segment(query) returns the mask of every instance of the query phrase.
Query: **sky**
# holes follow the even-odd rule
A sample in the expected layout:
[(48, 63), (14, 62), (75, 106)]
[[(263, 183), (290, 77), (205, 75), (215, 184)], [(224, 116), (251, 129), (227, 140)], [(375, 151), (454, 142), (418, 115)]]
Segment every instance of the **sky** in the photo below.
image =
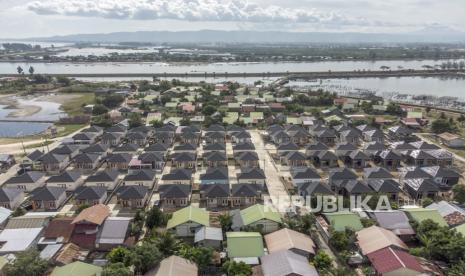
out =
[(0, 0), (0, 38), (16, 38), (39, 37), (83, 33), (103, 33), (129, 31), (169, 31), (192, 30), (252, 30), (263, 31), (272, 30), (301, 32), (308, 31), (333, 32), (357, 32), (390, 33), (413, 32), (426, 29), (432, 32), (453, 30), (465, 32), (465, 15), (464, 0), (287, 0)]

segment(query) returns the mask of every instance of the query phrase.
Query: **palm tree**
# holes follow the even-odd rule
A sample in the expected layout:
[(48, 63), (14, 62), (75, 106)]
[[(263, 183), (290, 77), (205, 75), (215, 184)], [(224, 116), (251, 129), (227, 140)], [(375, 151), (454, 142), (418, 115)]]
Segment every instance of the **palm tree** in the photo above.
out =
[(425, 256), (422, 257), (425, 257), (426, 259), (430, 259), (433, 251), (433, 240), (429, 237), (426, 235), (422, 234), (418, 236), (418, 238), (423, 245), (424, 247), (424, 252)]
[(170, 256), (174, 254), (174, 252), (178, 251), (181, 246), (181, 241), (175, 238), (170, 232), (166, 231), (161, 233), (155, 238), (155, 243), (159, 249), (161, 253), (165, 256)]

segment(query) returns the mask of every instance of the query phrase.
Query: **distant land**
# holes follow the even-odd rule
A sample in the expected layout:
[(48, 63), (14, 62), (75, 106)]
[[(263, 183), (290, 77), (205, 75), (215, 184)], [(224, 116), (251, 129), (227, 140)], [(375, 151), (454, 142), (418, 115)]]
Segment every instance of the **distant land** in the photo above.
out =
[(379, 33), (362, 33), (306, 32), (259, 31), (218, 31), (214, 30), (182, 31), (173, 32), (167, 31), (146, 31), (105, 33), (87, 34), (78, 34), (59, 36), (29, 38), (23, 40), (34, 41), (75, 42), (90, 42), (115, 43), (128, 42), (151, 43), (465, 43), (465, 33), (447, 28), (428, 28), (419, 31), (408, 33), (387, 34)]

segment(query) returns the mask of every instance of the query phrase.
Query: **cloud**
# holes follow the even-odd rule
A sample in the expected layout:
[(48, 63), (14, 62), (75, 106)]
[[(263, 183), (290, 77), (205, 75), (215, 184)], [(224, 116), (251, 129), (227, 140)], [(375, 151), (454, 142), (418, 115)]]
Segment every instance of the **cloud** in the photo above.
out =
[(299, 23), (312, 23), (324, 25), (365, 25), (371, 23), (362, 18), (351, 18), (336, 12), (324, 12), (311, 8), (287, 8), (274, 5), (261, 6), (246, 0), (41, 0), (34, 1), (27, 5), (28, 9), (40, 15), (66, 15), (86, 17), (99, 17), (115, 19), (151, 20), (162, 19), (171, 19), (189, 21), (222, 21), (264, 23), (268, 22)]

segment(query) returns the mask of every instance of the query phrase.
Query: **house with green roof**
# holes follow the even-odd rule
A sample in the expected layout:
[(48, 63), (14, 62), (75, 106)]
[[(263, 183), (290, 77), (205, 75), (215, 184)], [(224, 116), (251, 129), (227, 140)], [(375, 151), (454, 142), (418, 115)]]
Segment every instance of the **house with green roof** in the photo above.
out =
[(409, 218), (419, 223), (427, 219), (430, 219), (437, 223), (441, 226), (448, 226), (447, 222), (444, 219), (436, 209), (414, 208), (408, 208), (410, 209), (405, 209), (402, 211), (406, 212)]
[(340, 211), (342, 212), (326, 213), (323, 214), (331, 227), (336, 231), (343, 231), (347, 228), (353, 229), (354, 231), (358, 231), (364, 228), (361, 222), (360, 218), (357, 214), (350, 212), (344, 212)]
[(51, 276), (93, 276), (98, 275), (102, 272), (102, 268), (98, 266), (78, 261), (71, 263), (61, 267), (55, 267), (51, 274)]
[(234, 210), (230, 212), (233, 218), (233, 222), (232, 229), (236, 231), (246, 228), (261, 229), (261, 233), (270, 233), (278, 230), (280, 225), (282, 221), (281, 215), (273, 208), (268, 206), (266, 207), (260, 204), (257, 204), (242, 210)]
[(302, 119), (297, 117), (292, 117), (288, 116), (287, 118), (286, 116), (286, 122), (287, 124), (300, 125), (302, 124)]
[(227, 246), (227, 251), (228, 257), (233, 259), (236, 261), (243, 261), (249, 264), (258, 264), (258, 258), (264, 255), (264, 250), (263, 239), (261, 234), (257, 232), (226, 232)]
[(172, 109), (176, 109), (178, 105), (178, 103), (176, 102), (166, 102), (165, 105), (166, 108)]
[(204, 209), (191, 206), (188, 206), (173, 213), (171, 218), (167, 224), (167, 229), (173, 232), (179, 237), (191, 237), (195, 236), (195, 231), (203, 226), (209, 226), (209, 212)]
[(237, 121), (239, 117), (239, 113), (237, 112), (226, 112), (226, 116), (224, 117), (223, 118), (223, 122), (229, 124), (235, 124)]

